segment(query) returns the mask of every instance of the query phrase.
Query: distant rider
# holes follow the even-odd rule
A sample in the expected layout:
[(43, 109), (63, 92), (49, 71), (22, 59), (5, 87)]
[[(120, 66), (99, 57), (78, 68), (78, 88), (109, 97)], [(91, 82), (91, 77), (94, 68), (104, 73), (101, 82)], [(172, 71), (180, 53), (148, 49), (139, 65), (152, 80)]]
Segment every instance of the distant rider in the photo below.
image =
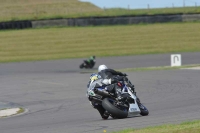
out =
[(96, 56), (90, 56), (90, 58), (86, 60), (83, 61), (89, 66), (89, 68), (93, 68), (96, 62), (95, 57)]

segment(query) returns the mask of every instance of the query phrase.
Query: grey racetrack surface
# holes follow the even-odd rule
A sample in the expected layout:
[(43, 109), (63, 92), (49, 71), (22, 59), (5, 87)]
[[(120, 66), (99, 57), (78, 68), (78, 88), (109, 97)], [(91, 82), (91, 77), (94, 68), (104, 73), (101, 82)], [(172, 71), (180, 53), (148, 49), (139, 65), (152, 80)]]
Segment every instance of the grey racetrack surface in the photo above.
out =
[[(114, 119), (102, 120), (99, 115), (98, 112), (91, 107), (86, 97), (85, 98), (86, 87), (90, 74), (88, 73), (81, 73), (78, 67), (83, 59), (71, 59), (69, 60), (45, 61), (18, 63), (12, 63), (0, 64), (0, 102), (9, 103), (12, 105), (18, 105), (28, 109), (27, 113), (17, 116), (0, 119), (0, 133), (85, 133), (102, 133), (104, 129), (108, 132), (119, 130), (126, 128), (137, 128), (166, 123), (178, 123), (190, 120), (200, 119), (200, 70), (180, 70), (158, 71), (136, 72), (127, 72), (129, 79), (135, 84), (137, 93), (144, 105), (151, 111), (149, 116), (138, 117), (123, 119)], [(97, 59), (97, 65), (102, 64), (106, 64), (112, 68), (148, 67), (149, 66), (170, 66), (170, 54), (165, 54), (163, 55), (154, 55), (132, 56), (117, 57), (101, 58)], [(200, 53), (183, 53), (182, 56), (184, 65), (189, 64), (200, 64)]]

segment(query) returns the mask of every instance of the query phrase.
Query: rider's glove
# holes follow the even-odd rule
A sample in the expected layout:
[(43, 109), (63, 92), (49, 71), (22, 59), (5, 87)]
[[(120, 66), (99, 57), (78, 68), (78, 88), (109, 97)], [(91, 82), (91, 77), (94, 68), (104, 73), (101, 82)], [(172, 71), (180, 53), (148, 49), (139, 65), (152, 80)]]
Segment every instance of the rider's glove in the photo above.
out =
[(117, 78), (111, 78), (111, 84), (116, 83), (119, 81)]
[(128, 81), (128, 79), (129, 78), (125, 77), (124, 76), (123, 81)]
[(123, 76), (129, 76), (125, 73), (123, 73)]

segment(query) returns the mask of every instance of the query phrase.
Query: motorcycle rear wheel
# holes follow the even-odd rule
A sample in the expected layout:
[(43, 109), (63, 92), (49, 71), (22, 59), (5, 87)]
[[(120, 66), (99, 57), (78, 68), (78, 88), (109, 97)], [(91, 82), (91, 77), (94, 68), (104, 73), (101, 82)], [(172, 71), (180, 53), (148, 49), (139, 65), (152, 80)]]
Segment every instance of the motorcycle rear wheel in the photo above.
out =
[(117, 107), (116, 106), (114, 103), (115, 101), (113, 99), (105, 98), (102, 102), (102, 104), (103, 108), (109, 112), (109, 113), (117, 118), (126, 118), (128, 115), (128, 110), (124, 108), (123, 110)]
[(80, 69), (84, 68), (84, 64), (83, 62), (80, 66)]

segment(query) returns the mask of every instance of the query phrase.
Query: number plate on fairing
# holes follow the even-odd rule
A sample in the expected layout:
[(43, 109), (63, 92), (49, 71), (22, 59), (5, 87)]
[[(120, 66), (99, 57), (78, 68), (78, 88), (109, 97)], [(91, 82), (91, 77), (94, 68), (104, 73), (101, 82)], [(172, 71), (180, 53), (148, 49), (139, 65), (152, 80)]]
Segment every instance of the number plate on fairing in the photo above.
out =
[(130, 104), (128, 115), (129, 116), (134, 116), (140, 114), (141, 111), (140, 110), (137, 104)]
[(129, 110), (130, 112), (134, 112), (137, 111), (137, 108), (130, 108)]

